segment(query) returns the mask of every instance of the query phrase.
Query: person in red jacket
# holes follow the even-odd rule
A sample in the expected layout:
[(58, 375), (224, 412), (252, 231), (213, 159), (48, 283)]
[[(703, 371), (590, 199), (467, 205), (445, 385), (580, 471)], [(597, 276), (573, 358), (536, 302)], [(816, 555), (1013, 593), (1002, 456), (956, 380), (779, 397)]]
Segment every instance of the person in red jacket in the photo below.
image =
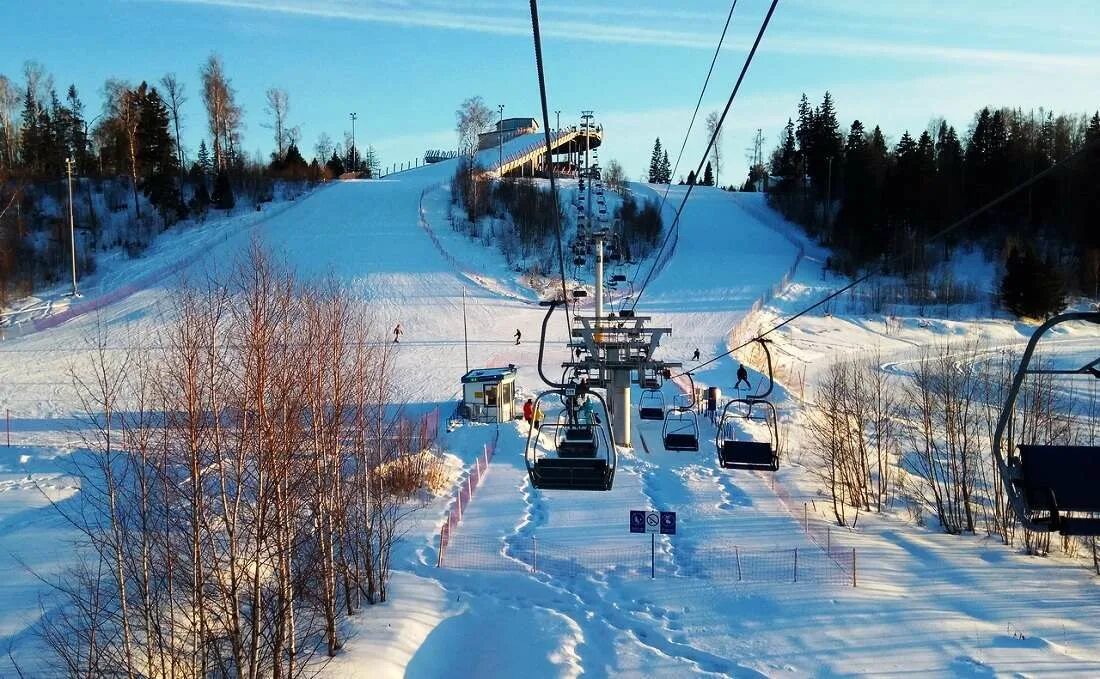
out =
[(533, 422), (534, 416), (534, 405), (533, 400), (529, 398), (524, 404), (523, 409), (523, 418), (530, 426)]

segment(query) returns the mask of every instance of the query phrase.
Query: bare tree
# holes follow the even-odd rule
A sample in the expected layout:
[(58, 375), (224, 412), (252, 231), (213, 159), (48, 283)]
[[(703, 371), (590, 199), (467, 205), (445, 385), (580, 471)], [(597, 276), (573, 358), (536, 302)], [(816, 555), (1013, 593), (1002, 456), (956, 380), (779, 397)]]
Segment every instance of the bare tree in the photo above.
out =
[(0, 136), (0, 167), (10, 168), (14, 166), (18, 151), (19, 130), (15, 122), (17, 109), (20, 99), (19, 89), (5, 76), (0, 73)]
[(624, 191), (627, 180), (622, 165), (616, 160), (613, 159), (608, 162), (607, 168), (603, 171), (603, 179), (609, 188), (621, 193)]
[(188, 100), (185, 91), (185, 86), (179, 81), (174, 73), (169, 73), (162, 77), (160, 82), (164, 90), (164, 98), (172, 118), (179, 162), (179, 187), (181, 204), (184, 179), (187, 163), (183, 152), (181, 136), (182, 107)]
[(239, 148), (241, 119), (244, 111), (235, 103), (235, 92), (228, 78), (225, 74), (221, 58), (212, 53), (200, 70), (202, 85), (202, 98), (207, 112), (208, 122), (213, 144), (214, 162), (216, 170), (225, 169), (229, 159)]
[(287, 149), (291, 142), (289, 129), (287, 125), (287, 117), (289, 110), (289, 99), (286, 91), (279, 88), (269, 88), (266, 92), (266, 99), (267, 105), (265, 110), (272, 118), (272, 123), (264, 125), (274, 130), (277, 159), (281, 160), (285, 157)]
[(464, 100), (456, 111), (456, 130), (458, 137), (459, 151), (471, 157), (478, 151), (478, 136), (492, 124), (493, 113), (485, 104), (480, 95)]
[(255, 244), (228, 282), (210, 281), (204, 289), (186, 288), (178, 298), (175, 319), (161, 338), (162, 354), (108, 352), (105, 334), (97, 337), (93, 365), (73, 373), (88, 421), (86, 444), (95, 454), (77, 457), (81, 508), (66, 515), (80, 531), (89, 557), (56, 583), (61, 613), (43, 617), (42, 633), (68, 674), (75, 676), (175, 677), (179, 676), (298, 677), (317, 671), (321, 657), (335, 655), (343, 644), (342, 621), (368, 603), (385, 601), (391, 549), (401, 535), (401, 520), (410, 510), (409, 499), (439, 467), (423, 461), (431, 436), (394, 413), (393, 349), (372, 335), (367, 311), (336, 283), (305, 287)]
[(717, 111), (712, 111), (707, 116), (705, 122), (705, 128), (708, 142), (713, 136), (714, 142), (710, 151), (710, 156), (713, 167), (715, 187), (720, 185), (719, 178), (721, 165), (720, 158), (724, 156), (721, 151), (721, 147), (723, 136), (723, 131), (719, 126), (720, 116)]
[(323, 165), (329, 160), (333, 151), (333, 141), (327, 133), (322, 132), (314, 145), (314, 148), (318, 162)]

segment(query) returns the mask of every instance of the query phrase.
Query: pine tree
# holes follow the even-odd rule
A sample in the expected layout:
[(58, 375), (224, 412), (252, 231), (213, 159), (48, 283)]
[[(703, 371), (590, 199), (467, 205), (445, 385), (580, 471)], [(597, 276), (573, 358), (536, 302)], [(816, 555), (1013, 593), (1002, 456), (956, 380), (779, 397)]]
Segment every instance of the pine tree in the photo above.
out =
[(661, 158), (661, 143), (659, 137), (657, 137), (652, 151), (648, 174), (648, 183), (660, 183), (661, 172), (660, 168)]
[(663, 184), (667, 184), (671, 183), (671, 168), (667, 151), (666, 149), (662, 154), (660, 165), (660, 172), (659, 183)]
[(345, 171), (343, 163), (339, 154), (335, 150), (332, 156), (326, 164), (326, 168), (330, 176), (334, 178), (341, 176)]
[(696, 176), (693, 170), (689, 172), (686, 183), (689, 185), (694, 185), (696, 182)]
[(702, 185), (709, 186), (714, 186), (714, 181), (713, 172), (711, 163), (708, 161), (705, 167), (702, 183)]

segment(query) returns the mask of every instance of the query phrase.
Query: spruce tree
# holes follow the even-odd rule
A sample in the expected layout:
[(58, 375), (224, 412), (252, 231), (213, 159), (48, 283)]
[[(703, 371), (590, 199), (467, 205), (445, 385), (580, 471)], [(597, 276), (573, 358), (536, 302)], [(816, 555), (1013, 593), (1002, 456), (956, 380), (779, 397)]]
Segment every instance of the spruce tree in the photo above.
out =
[(708, 161), (705, 167), (702, 183), (702, 185), (709, 186), (714, 186), (714, 181), (713, 172), (711, 163)]
[(213, 169), (212, 160), (204, 139), (200, 141), (200, 144), (197, 157), (197, 164), (203, 175), (206, 179), (210, 177)]
[(657, 137), (652, 151), (648, 174), (648, 183), (660, 183), (661, 144), (659, 137)]
[(659, 183), (664, 184), (671, 184), (671, 168), (667, 151), (666, 149), (662, 155), (660, 163), (660, 174)]
[(219, 170), (215, 178), (212, 199), (214, 206), (218, 209), (228, 210), (233, 208), (235, 204), (235, 200), (227, 169)]
[(1061, 311), (1065, 306), (1065, 293), (1061, 277), (1057, 268), (1048, 262), (1044, 262), (1030, 247), (1017, 245), (1009, 255), (1000, 288), (1000, 298), (1005, 307), (1019, 317), (1037, 318), (1043, 319)]
[(694, 185), (696, 182), (696, 177), (693, 170), (689, 172), (686, 183), (689, 185)]

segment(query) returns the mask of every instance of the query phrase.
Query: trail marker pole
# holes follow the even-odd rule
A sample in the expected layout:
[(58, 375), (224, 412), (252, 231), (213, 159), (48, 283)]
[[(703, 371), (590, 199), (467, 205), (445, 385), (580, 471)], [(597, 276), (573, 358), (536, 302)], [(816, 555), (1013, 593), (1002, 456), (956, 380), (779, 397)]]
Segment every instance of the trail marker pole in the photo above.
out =
[(798, 551), (797, 546), (794, 550), (794, 582), (798, 583), (797, 582), (798, 572)]
[(738, 581), (742, 581), (742, 574), (740, 561), (739, 556), (739, 547), (735, 546), (735, 557), (738, 577)]

